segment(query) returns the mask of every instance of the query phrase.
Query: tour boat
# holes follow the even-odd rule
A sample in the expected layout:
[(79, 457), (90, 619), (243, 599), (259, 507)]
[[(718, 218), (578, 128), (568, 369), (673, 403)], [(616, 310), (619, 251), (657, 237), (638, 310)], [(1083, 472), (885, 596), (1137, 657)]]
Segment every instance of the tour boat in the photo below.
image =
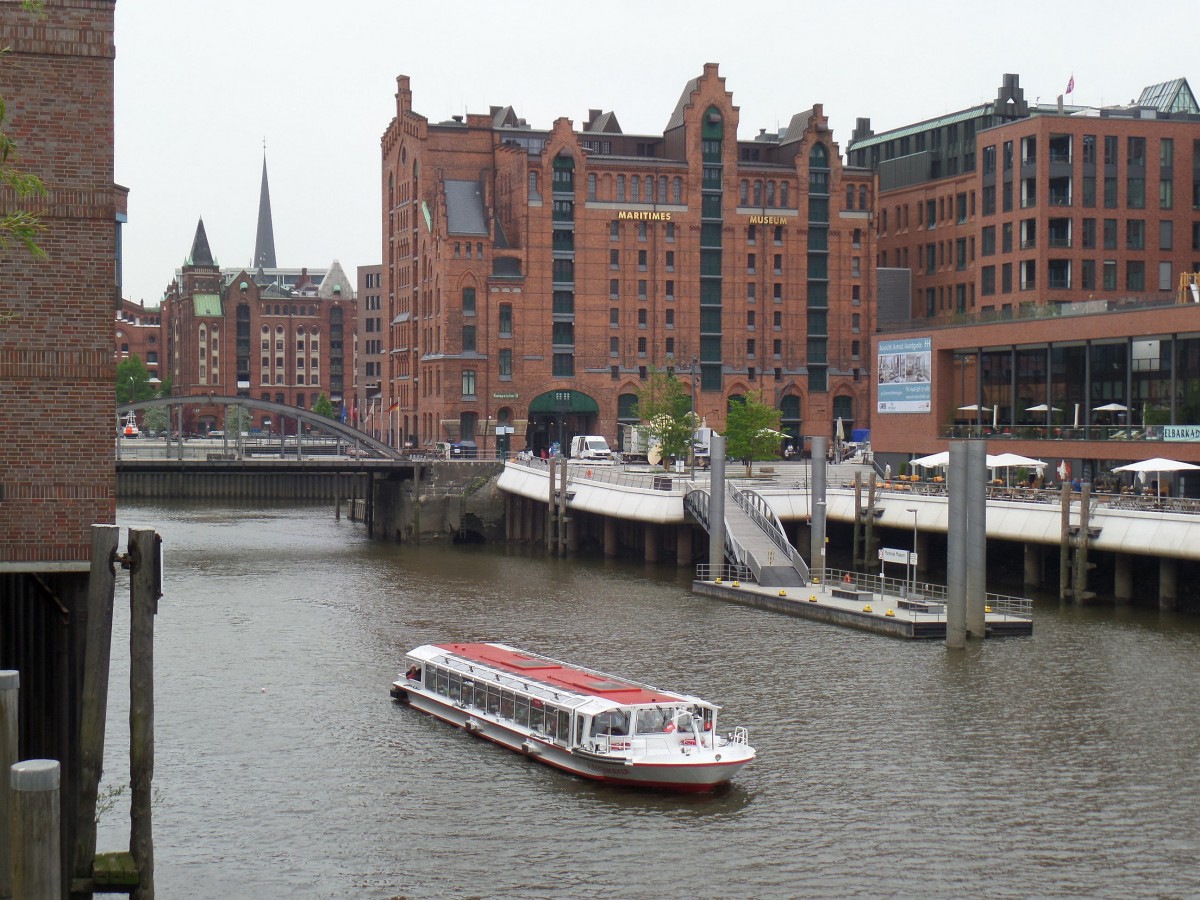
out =
[(740, 726), (723, 736), (717, 731), (718, 706), (695, 697), (659, 689), (649, 685), (531, 653), (500, 643), (452, 643), (420, 646), (406, 654), (405, 669), (391, 687), (391, 696), (421, 711), (543, 763), (583, 777), (614, 784), (690, 792), (707, 792), (727, 782), (756, 755), (748, 743), (748, 730)]

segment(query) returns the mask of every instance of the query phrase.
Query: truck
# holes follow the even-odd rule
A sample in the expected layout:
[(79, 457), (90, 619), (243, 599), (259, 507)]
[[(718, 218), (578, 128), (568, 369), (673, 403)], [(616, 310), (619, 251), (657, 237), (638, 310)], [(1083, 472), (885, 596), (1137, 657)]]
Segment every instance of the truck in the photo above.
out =
[(710, 463), (710, 451), (712, 428), (703, 425), (697, 428), (693, 434), (693, 450), (697, 465), (706, 466)]
[(569, 455), (571, 459), (590, 461), (612, 461), (612, 452), (605, 438), (597, 435), (576, 435), (571, 440)]
[(625, 461), (647, 461), (653, 449), (659, 446), (658, 438), (653, 437), (645, 426), (622, 424), (621, 429), (621, 439), (620, 443), (622, 456)]

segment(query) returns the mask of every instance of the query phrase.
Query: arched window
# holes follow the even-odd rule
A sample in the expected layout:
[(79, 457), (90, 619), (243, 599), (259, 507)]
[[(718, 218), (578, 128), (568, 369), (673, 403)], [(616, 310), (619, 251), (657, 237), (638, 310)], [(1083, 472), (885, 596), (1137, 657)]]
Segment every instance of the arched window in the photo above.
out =
[(744, 179), (739, 183), (739, 204), (744, 206), (748, 203), (749, 189), (749, 184), (748, 180)]
[(823, 144), (818, 143), (813, 146), (809, 156), (809, 163), (810, 167), (823, 168), (828, 168), (828, 153)]
[(780, 207), (788, 207), (788, 198), (789, 194), (787, 181), (780, 184)]
[(767, 194), (766, 205), (769, 207), (774, 207), (776, 199), (776, 182), (772, 180), (767, 182)]
[(853, 185), (848, 185), (846, 191), (846, 208), (853, 211), (854, 207), (855, 189)]
[(859, 202), (858, 200), (859, 209), (867, 210), (867, 186), (860, 186), (859, 189)]
[(849, 430), (853, 422), (854, 412), (854, 398), (849, 395), (839, 395), (834, 397), (833, 410), (833, 415), (835, 420), (841, 418), (843, 426), (844, 439), (849, 439)]
[(761, 180), (755, 180), (753, 184), (753, 205), (757, 207), (762, 205), (762, 191), (763, 185)]

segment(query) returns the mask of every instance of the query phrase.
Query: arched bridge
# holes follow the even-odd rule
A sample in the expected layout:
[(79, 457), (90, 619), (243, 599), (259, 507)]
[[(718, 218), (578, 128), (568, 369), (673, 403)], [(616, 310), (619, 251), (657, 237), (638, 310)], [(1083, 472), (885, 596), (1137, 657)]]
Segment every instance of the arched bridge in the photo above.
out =
[(199, 403), (229, 407), (243, 407), (295, 419), (321, 432), (343, 439), (376, 457), (387, 459), (402, 459), (399, 451), (355, 428), (308, 410), (271, 401), (244, 397), (235, 397), (210, 394), (166, 397), (117, 405), (118, 418), (130, 412), (159, 408), (179, 407)]

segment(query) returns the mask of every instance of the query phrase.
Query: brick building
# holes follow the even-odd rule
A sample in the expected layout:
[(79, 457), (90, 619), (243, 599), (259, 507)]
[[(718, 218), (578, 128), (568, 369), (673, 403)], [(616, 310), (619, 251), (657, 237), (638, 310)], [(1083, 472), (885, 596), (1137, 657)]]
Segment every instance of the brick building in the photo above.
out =
[(146, 308), (144, 303), (138, 303), (122, 298), (115, 322), (115, 361), (119, 363), (134, 356), (138, 357), (145, 365), (151, 379), (161, 379), (161, 374), (166, 369), (160, 369), (163, 344), (162, 335), (162, 324), (159, 307)]
[(386, 417), (382, 410), (382, 386), (385, 361), (384, 345), (386, 332), (382, 300), (382, 265), (358, 267), (357, 365), (356, 370), (357, 386), (354, 405), (347, 420), (379, 439), (383, 436), (383, 424)]
[[(344, 401), (353, 396), (355, 317), (355, 297), (352, 283), (338, 262), (312, 280), (306, 268), (291, 285), (281, 284), (272, 270), (221, 269), (213, 257), (202, 219), (198, 224), (191, 250), (178, 278), (169, 285), (162, 307), (167, 359), (173, 397), (197, 397), (196, 403), (184, 405), (184, 432), (196, 434), (223, 427), (223, 407), (203, 402), (207, 394), (263, 399), (309, 410), (325, 394), (340, 416)], [(252, 427), (279, 430), (269, 413), (252, 412)]]
[(949, 322), (968, 313), (1005, 318), (1022, 305), (1116, 298), (1159, 300), (1175, 295), (1181, 275), (1200, 268), (1200, 109), (1185, 78), (1150, 86), (1130, 105), (1101, 108), (1027, 104), (1017, 75), (1005, 75), (994, 101), (876, 135), (861, 118), (847, 153), (849, 161), (878, 170), (877, 261), (880, 268), (900, 267), (912, 270), (911, 317), (917, 320)]
[(126, 190), (114, 184), (114, 0), (45, 0), (44, 15), (34, 17), (15, 0), (0, 0), (0, 47), (10, 48), (0, 59), (0, 93), (6, 102), (3, 130), (17, 145), (5, 164), (39, 177), (47, 191), (43, 198), (26, 201), (0, 189), (0, 214), (23, 210), (37, 212), (45, 229), (36, 240), (47, 256), (36, 260), (19, 241), (0, 244), (4, 288), (0, 300), (0, 534), (0, 669), (19, 671), (18, 759), (46, 758), (60, 761), (61, 835), (64, 883), (72, 856), (79, 798), (81, 704), (92, 525), (115, 523), (114, 379), (113, 322), (120, 298), (120, 231), (126, 208)]
[(661, 135), (625, 135), (614, 113), (591, 110), (581, 130), (562, 117), (545, 129), (533, 129), (509, 106), (433, 124), (414, 110), (408, 76), (399, 76), (396, 114), (382, 138), (384, 371), (380, 389), (389, 442), (474, 441), (486, 452), (496, 449), (497, 425), (512, 429), (508, 449), (539, 448), (577, 433), (617, 434), (619, 423), (632, 422), (635, 394), (651, 370), (671, 367), (695, 389), (698, 413), (719, 428), (730, 398), (757, 392), (782, 411), (783, 427), (793, 438), (832, 434), (837, 416), (847, 428), (866, 420), (869, 380), (864, 354), (873, 323), (872, 173), (844, 167), (820, 104), (793, 116), (785, 129), (738, 140), (739, 111), (713, 63), (687, 84)]

